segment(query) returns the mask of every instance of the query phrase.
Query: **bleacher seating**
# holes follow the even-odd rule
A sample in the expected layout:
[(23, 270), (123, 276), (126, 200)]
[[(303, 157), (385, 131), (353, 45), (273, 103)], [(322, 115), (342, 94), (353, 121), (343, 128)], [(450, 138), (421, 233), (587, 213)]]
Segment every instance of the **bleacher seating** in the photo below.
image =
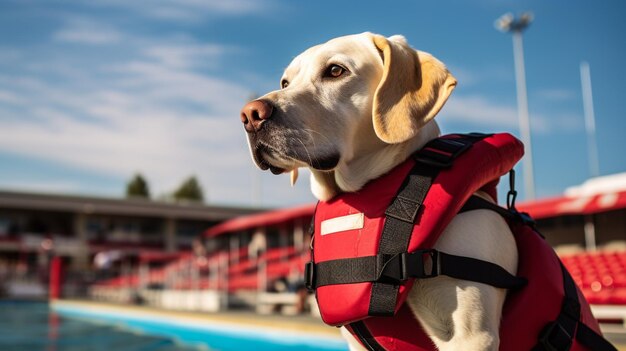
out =
[[(160, 268), (150, 270), (144, 282), (148, 284), (158, 284), (162, 286), (180, 290), (186, 290), (198, 288), (203, 289), (219, 289), (227, 286), (230, 292), (241, 290), (258, 290), (259, 272), (259, 262), (265, 262), (265, 275), (268, 285), (279, 279), (287, 277), (291, 273), (295, 271), (302, 273), (305, 262), (309, 260), (309, 251), (298, 252), (292, 247), (285, 248), (271, 248), (257, 259), (248, 257), (247, 251), (240, 250), (236, 261), (233, 254), (229, 259), (228, 276), (221, 275), (216, 279), (209, 274), (206, 274), (194, 281), (190, 274), (190, 269), (210, 269), (218, 266), (227, 253), (219, 252), (210, 255), (203, 260), (198, 260), (194, 255), (186, 255)], [(137, 274), (118, 276), (95, 284), (100, 287), (119, 287), (138, 288), (141, 282)]]
[(585, 296), (591, 304), (602, 305), (626, 305), (626, 251), (616, 252), (603, 252), (587, 252), (575, 254), (562, 255), (561, 259), (582, 291)]

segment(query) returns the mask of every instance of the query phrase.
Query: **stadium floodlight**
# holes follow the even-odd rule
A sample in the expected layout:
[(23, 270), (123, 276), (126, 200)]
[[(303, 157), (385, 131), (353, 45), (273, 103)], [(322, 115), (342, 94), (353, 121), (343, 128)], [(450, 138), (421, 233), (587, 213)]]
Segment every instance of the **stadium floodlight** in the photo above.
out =
[(530, 131), (530, 121), (528, 111), (527, 90), (526, 86), (524, 60), (523, 50), (522, 33), (530, 24), (533, 19), (533, 13), (527, 12), (516, 18), (510, 12), (502, 16), (495, 21), (495, 28), (505, 33), (512, 33), (514, 50), (514, 58), (516, 82), (518, 113), (521, 137), (525, 147), (525, 156), (523, 162), (523, 170), (526, 199), (531, 200), (535, 199), (534, 177), (533, 173), (532, 154)]
[(524, 13), (517, 19), (510, 13), (505, 14), (496, 20), (495, 25), (497, 29), (503, 32), (510, 32), (517, 31), (521, 32), (529, 26), (532, 21), (534, 17), (531, 12)]

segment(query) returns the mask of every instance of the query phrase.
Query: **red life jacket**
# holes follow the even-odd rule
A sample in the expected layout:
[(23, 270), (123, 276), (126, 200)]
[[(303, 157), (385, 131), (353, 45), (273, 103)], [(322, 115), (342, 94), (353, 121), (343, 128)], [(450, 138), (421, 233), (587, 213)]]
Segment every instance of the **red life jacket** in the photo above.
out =
[[(500, 177), (508, 172), (523, 155), (523, 144), (509, 134), (486, 135), (473, 133), (466, 135), (449, 135), (431, 141), (420, 151), (385, 175), (368, 183), (358, 192), (341, 194), (328, 201), (318, 203), (314, 220), (314, 242), (311, 261), (305, 269), (307, 285), (315, 291), (322, 318), (326, 324), (346, 327), (367, 350), (436, 350), (405, 302), (414, 279), (425, 279), (439, 275), (480, 282), (509, 289), (502, 316), (500, 332), (500, 350), (585, 350), (583, 343), (595, 350), (614, 350), (600, 335), (599, 328), (586, 301), (552, 249), (536, 231), (530, 218), (514, 209), (514, 191), (510, 192), (511, 209), (507, 210), (471, 195), (480, 189), (486, 191), (495, 199), (495, 187)], [(458, 211), (487, 208), (498, 212), (506, 218), (516, 239), (519, 256), (517, 278), (495, 264), (466, 257), (455, 256), (432, 249), (439, 236)]]

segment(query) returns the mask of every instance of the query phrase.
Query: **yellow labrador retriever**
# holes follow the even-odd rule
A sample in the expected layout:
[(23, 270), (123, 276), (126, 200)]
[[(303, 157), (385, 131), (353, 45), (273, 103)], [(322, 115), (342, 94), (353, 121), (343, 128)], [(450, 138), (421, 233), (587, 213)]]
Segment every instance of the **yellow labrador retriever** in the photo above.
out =
[[(263, 170), (269, 169), (274, 173), (292, 172), (292, 182), (296, 179), (298, 167), (308, 167), (311, 172), (312, 193), (320, 200), (328, 200), (340, 192), (356, 192), (367, 182), (386, 173), (440, 133), (434, 118), (455, 88), (456, 81), (443, 64), (430, 54), (412, 49), (402, 36), (383, 37), (370, 32), (337, 38), (309, 49), (295, 58), (285, 71), (281, 80), (281, 88), (245, 105), (241, 115), (254, 161)], [(407, 301), (411, 309), (440, 350), (498, 350), (500, 317), (506, 290), (479, 283), (442, 276), (416, 282)], [(512, 235), (502, 235), (510, 231), (503, 219), (493, 211), (479, 210), (458, 214), (442, 235), (434, 248), (452, 254), (471, 257), (496, 263), (515, 275), (517, 269), (517, 249)], [(345, 331), (352, 350), (360, 350), (361, 346)]]

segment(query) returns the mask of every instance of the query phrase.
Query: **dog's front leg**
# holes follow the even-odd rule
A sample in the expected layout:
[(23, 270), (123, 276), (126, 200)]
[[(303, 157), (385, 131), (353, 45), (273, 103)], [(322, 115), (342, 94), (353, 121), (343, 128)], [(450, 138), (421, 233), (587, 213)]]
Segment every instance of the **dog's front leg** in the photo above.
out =
[(500, 313), (505, 297), (505, 290), (495, 288), (484, 284), (462, 281), (446, 277), (439, 277), (428, 280), (418, 281), (414, 286), (407, 301), (423, 327), (440, 351), (466, 350), (481, 351), (497, 351), (499, 346), (499, 335)]

